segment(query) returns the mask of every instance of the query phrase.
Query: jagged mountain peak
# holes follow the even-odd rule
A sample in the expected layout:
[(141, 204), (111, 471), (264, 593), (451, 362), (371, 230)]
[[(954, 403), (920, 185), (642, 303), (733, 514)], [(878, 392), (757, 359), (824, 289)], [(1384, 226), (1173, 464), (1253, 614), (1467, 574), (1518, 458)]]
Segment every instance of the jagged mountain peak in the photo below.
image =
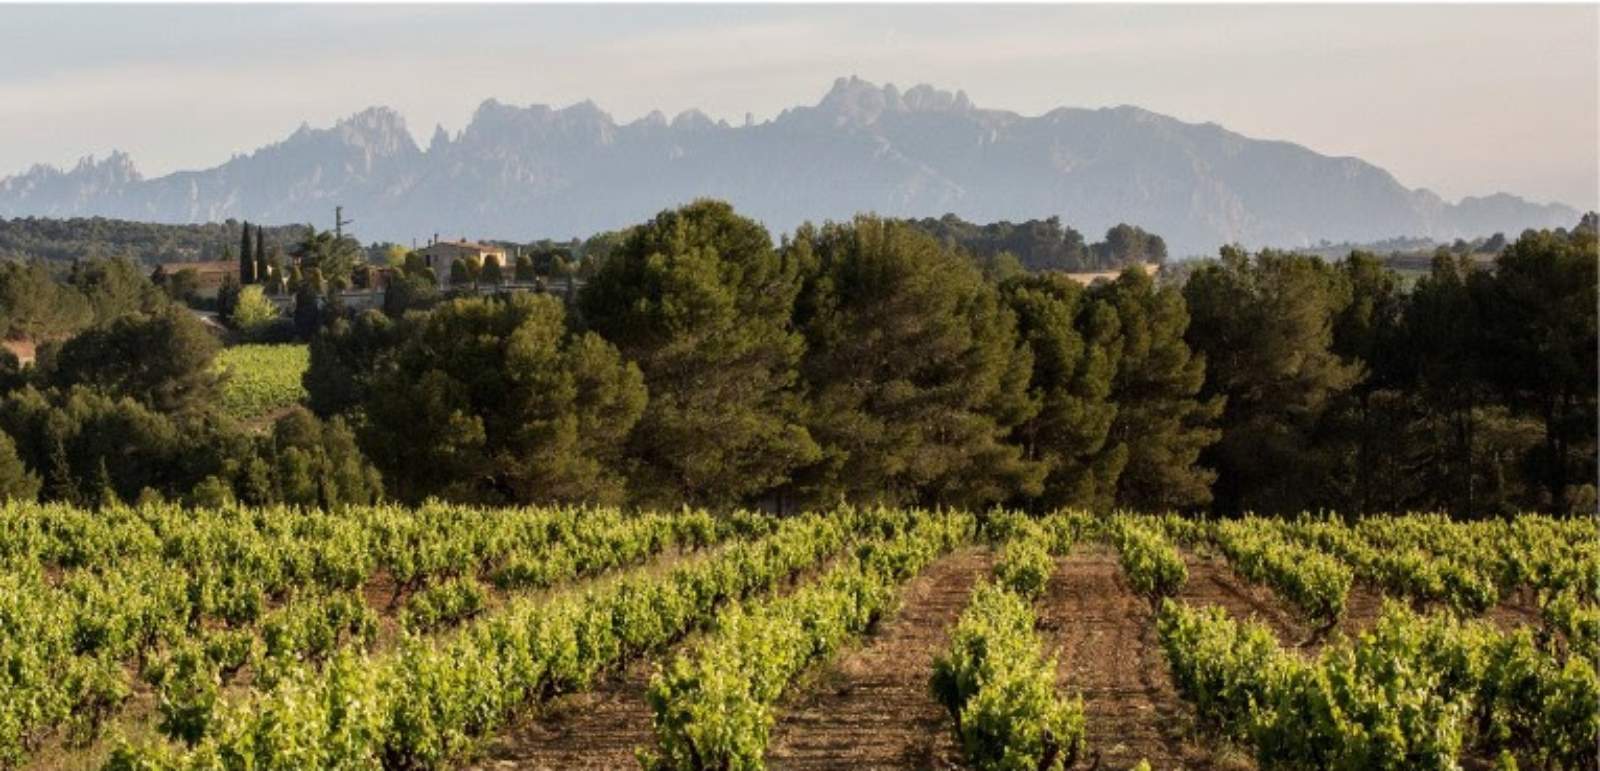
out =
[(852, 77), (838, 79), (817, 104), (786, 109), (771, 121), (732, 126), (690, 109), (668, 120), (657, 111), (621, 127), (591, 100), (558, 107), (482, 101), (465, 127), (453, 136), (436, 126), (425, 153), (418, 149), (397, 111), (370, 107), (322, 129), (303, 126), (283, 141), (210, 169), (142, 179), (124, 152), (66, 170), (42, 166), (0, 181), (0, 216), (100, 215), (169, 222), (211, 221), (232, 217), (270, 222), (323, 221), (331, 201), (359, 215), (363, 237), (406, 241), (436, 232), (465, 232), (500, 238), (569, 237), (636, 223), (660, 210), (704, 196), (724, 198), (779, 233), (805, 220), (842, 219), (867, 210), (890, 216), (939, 216), (950, 212), (976, 222), (1053, 216), (1093, 235), (1120, 221), (1162, 234), (1174, 255), (1211, 254), (1220, 244), (1295, 246), (1320, 241), (1370, 241), (1397, 236), (1468, 237), (1575, 223), (1577, 212), (1560, 205), (1536, 205), (1504, 193), (1449, 203), (1424, 190), (1407, 189), (1385, 170), (1355, 158), (1331, 158), (1290, 142), (1252, 139), (1214, 124), (1192, 124), (1138, 107), (1058, 108), (1037, 116), (975, 107), (965, 93), (922, 84), (906, 89)]
[(838, 78), (816, 106), (816, 111), (844, 121), (864, 125), (875, 123), (885, 112), (967, 112), (975, 109), (964, 91), (951, 92), (938, 89), (928, 84), (919, 84), (902, 93), (892, 82), (880, 86), (853, 75)]

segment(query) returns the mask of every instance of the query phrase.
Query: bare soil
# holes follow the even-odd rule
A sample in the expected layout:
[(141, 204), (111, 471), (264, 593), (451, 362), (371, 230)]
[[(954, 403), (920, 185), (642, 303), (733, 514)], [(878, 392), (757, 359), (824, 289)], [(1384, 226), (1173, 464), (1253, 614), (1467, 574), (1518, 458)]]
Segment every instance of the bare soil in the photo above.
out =
[(528, 719), (518, 721), (491, 742), (484, 750), (484, 757), (468, 768), (478, 769), (627, 769), (640, 767), (635, 758), (636, 748), (653, 746), (652, 713), (644, 697), (656, 664), (649, 660), (634, 660), (620, 673), (607, 678), (588, 691), (561, 697)]
[(1151, 605), (1128, 586), (1115, 550), (1099, 544), (1081, 544), (1063, 561), (1038, 605), (1040, 624), (1047, 646), (1058, 652), (1058, 683), (1066, 692), (1081, 694), (1085, 713), (1087, 751), (1076, 768), (1130, 769), (1144, 758), (1157, 770), (1231, 768), (1237, 762), (1188, 738), (1191, 717), (1171, 683), (1169, 671), (1157, 641)]
[(1384, 598), (1382, 591), (1365, 580), (1356, 579), (1351, 585), (1346, 597), (1346, 607), (1343, 615), (1335, 626), (1333, 636), (1338, 635), (1348, 638), (1353, 638), (1373, 626), (1381, 614)]
[(1252, 584), (1236, 574), (1223, 558), (1185, 554), (1189, 578), (1178, 595), (1179, 600), (1197, 606), (1218, 605), (1224, 608), (1233, 619), (1242, 620), (1253, 618), (1268, 625), (1285, 647), (1302, 648), (1313, 646), (1321, 640), (1311, 638), (1313, 630), (1296, 617), (1288, 604), (1266, 587)]
[(991, 570), (993, 555), (988, 549), (966, 548), (936, 562), (903, 587), (900, 610), (884, 621), (853, 650), (847, 652), (781, 705), (766, 760), (774, 771), (953, 768), (960, 764), (951, 718), (931, 694), (929, 683), (933, 660), (948, 642), (949, 632), (966, 605), (978, 578)]

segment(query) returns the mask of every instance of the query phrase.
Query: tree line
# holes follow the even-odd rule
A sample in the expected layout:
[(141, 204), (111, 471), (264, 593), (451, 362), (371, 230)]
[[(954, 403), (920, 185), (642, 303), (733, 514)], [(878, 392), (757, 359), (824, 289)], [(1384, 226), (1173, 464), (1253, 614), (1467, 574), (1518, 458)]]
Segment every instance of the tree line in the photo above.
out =
[(214, 338), (161, 293), (42, 350), (35, 368), (8, 368), (0, 408), (0, 481), (10, 494), (85, 501), (146, 496), (329, 505), (376, 498), (511, 503), (601, 502), (647, 506), (758, 506), (785, 511), (847, 502), (916, 505), (1288, 513), (1320, 508), (1360, 512), (1436, 509), (1477, 517), (1519, 510), (1592, 511), (1595, 504), (1596, 222), (1592, 214), (1572, 230), (1527, 231), (1488, 265), (1443, 249), (1413, 286), (1365, 252), (1335, 262), (1301, 254), (1224, 249), (1219, 258), (1153, 277), (1137, 267), (1086, 287), (1055, 271), (1001, 272), (916, 223), (873, 217), (801, 227), (775, 244), (768, 230), (718, 201), (699, 201), (606, 237), (570, 303), (539, 292), (465, 297), (431, 294), (356, 315), (325, 303), (307, 325), (312, 363), (303, 380), (310, 400), (263, 435), (232, 424), (215, 409)]
[(306, 385), (318, 415), (345, 419), (399, 500), (433, 496), (483, 502), (607, 500), (652, 505), (755, 505), (791, 509), (846, 501), (906, 504), (1288, 512), (1325, 507), (1349, 511), (1443, 509), (1476, 516), (1527, 508), (1570, 511), (1594, 505), (1595, 228), (1591, 217), (1571, 231), (1527, 232), (1487, 268), (1444, 252), (1411, 290), (1370, 253), (1335, 262), (1272, 250), (1251, 255), (1233, 248), (1170, 283), (1134, 270), (1087, 288), (1056, 272), (987, 275), (973, 256), (907, 222), (870, 217), (801, 228), (775, 246), (767, 231), (722, 203), (702, 200), (625, 231), (569, 307), (547, 296), (443, 300), (428, 310), (333, 319), (314, 339)]
[(980, 225), (966, 221), (952, 213), (939, 218), (926, 218), (907, 221), (914, 227), (927, 233), (946, 245), (969, 253), (986, 265), (990, 273), (1013, 274), (1024, 271), (1045, 271), (1095, 272), (1118, 270), (1132, 264), (1164, 263), (1168, 256), (1165, 242), (1160, 236), (1124, 223), (1110, 228), (1101, 242), (1088, 243), (1082, 233), (1065, 225), (1055, 216), (1016, 223), (1005, 221)]

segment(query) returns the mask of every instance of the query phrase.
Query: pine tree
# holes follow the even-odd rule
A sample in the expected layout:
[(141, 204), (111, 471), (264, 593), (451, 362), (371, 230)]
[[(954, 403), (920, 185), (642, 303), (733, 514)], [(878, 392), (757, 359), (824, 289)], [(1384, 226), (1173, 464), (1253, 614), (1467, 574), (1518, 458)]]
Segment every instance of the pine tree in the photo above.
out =
[(520, 293), (505, 297), (462, 298), (443, 304), (428, 314), (384, 324), (390, 350), (346, 364), (358, 373), (362, 442), (400, 500), (415, 501), (431, 496), (488, 503), (622, 502), (625, 490), (623, 449), (646, 403), (646, 391), (638, 368), (622, 359), (615, 348), (593, 333), (576, 335), (568, 331), (562, 302), (548, 296)]
[(1108, 453), (1124, 447), (1126, 462), (1116, 481), (1115, 505), (1138, 510), (1153, 511), (1188, 508), (1209, 503), (1216, 473), (1198, 462), (1202, 452), (1221, 437), (1215, 425), (1224, 405), (1221, 397), (1198, 398), (1206, 376), (1206, 358), (1192, 351), (1184, 337), (1190, 322), (1183, 295), (1174, 287), (1160, 287), (1140, 268), (1126, 269), (1116, 281), (1094, 287), (1090, 293), (1099, 307), (1115, 315), (1116, 336), (1113, 342), (1116, 371), (1111, 391), (1117, 410), (1107, 438)]
[(1005, 440), (1014, 428), (1032, 417), (1038, 408), (1026, 391), (1033, 368), (1032, 353), (1016, 336), (1015, 319), (970, 260), (904, 223), (860, 216), (853, 223), (801, 228), (785, 255), (802, 269), (806, 282), (796, 306), (796, 319), (808, 342), (802, 370), (812, 401), (808, 425), (824, 449), (824, 460), (809, 467), (798, 488), (814, 503), (852, 501), (972, 507), (1040, 493), (1046, 467), (1024, 458), (1020, 449)]
[(585, 286), (579, 300), (585, 322), (641, 368), (651, 397), (631, 443), (634, 454), (644, 463), (639, 477), (651, 502), (720, 505), (750, 502), (788, 482), (794, 469), (818, 459), (818, 449), (800, 419), (802, 405), (795, 387), (803, 340), (791, 327), (791, 312), (798, 285), (794, 266), (775, 252), (766, 229), (720, 202), (699, 201), (634, 228)]
[(1325, 501), (1339, 449), (1319, 440), (1322, 421), (1335, 402), (1360, 376), (1359, 364), (1347, 361), (1332, 349), (1334, 321), (1350, 300), (1349, 288), (1330, 266), (1317, 257), (1266, 251), (1252, 257), (1230, 247), (1219, 261), (1194, 271), (1183, 289), (1193, 320), (1187, 335), (1192, 347), (1206, 355), (1206, 398), (1226, 397), (1221, 439), (1205, 456), (1219, 474), (1214, 491), (1219, 512), (1296, 513)]
[(1033, 365), (1029, 386), (1030, 396), (1037, 402), (1038, 412), (1015, 428), (1011, 437), (1028, 460), (1042, 463), (1048, 470), (1039, 504), (1044, 508), (1075, 507), (1101, 510), (1111, 508), (1128, 451), (1124, 443), (1106, 443), (1118, 406), (1110, 400), (1120, 352), (1115, 311), (1104, 304), (1091, 302), (1079, 284), (1063, 275), (1046, 273), (1012, 279), (1001, 286), (1002, 297), (1018, 319), (1018, 333), (1032, 353)]

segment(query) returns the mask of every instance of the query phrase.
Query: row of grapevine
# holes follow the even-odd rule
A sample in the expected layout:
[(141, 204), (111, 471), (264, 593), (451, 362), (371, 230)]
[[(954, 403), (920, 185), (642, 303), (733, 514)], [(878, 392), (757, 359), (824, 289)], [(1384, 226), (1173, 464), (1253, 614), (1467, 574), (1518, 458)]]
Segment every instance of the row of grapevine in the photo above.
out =
[(964, 755), (972, 766), (983, 771), (1020, 768), (1057, 770), (1072, 765), (1084, 750), (1084, 717), (1081, 699), (1066, 699), (1058, 691), (1055, 679), (1056, 661), (1045, 656), (1030, 603), (1039, 596), (1054, 567), (1052, 549), (1064, 554), (1072, 545), (1054, 539), (1045, 531), (1063, 532), (1048, 519), (1045, 525), (1018, 532), (1005, 546), (995, 569), (995, 583), (984, 582), (977, 588), (952, 633), (950, 647), (935, 659), (930, 685), (936, 697), (951, 714)]
[(1458, 611), (1475, 615), (1482, 613), (1499, 601), (1499, 588), (1489, 573), (1461, 558), (1434, 554), (1415, 544), (1394, 544), (1384, 549), (1375, 546), (1356, 530), (1332, 520), (1306, 520), (1285, 525), (1283, 530), (1294, 539), (1337, 557), (1352, 569), (1358, 577), (1365, 579), (1389, 594), (1398, 594), (1426, 603), (1440, 604)]
[(1340, 561), (1319, 550), (1296, 543), (1282, 537), (1264, 520), (1248, 519), (1218, 523), (1213, 531), (1214, 540), (1233, 568), (1250, 581), (1267, 584), (1309, 618), (1327, 628), (1332, 627), (1342, 615), (1353, 576), (1351, 570)]
[(1592, 768), (1600, 735), (1600, 682), (1592, 663), (1580, 656), (1561, 657), (1539, 648), (1528, 629), (1503, 634), (1484, 622), (1459, 620), (1450, 615), (1421, 616), (1398, 604), (1389, 603), (1376, 626), (1356, 639), (1327, 646), (1314, 661), (1280, 649), (1270, 630), (1255, 622), (1236, 623), (1219, 608), (1194, 609), (1168, 599), (1158, 616), (1158, 634), (1180, 693), (1194, 705), (1203, 725), (1221, 734), (1253, 744), (1262, 769), (1454, 768), (1464, 749), (1530, 759), (1546, 768)]
[[(430, 514), (401, 517), (388, 507), (353, 513), (348, 523), (287, 509), (237, 510), (238, 522), (219, 512), (186, 512), (171, 506), (105, 510), (97, 522), (77, 509), (54, 507), (8, 507), (5, 516), (28, 525), (8, 532), (6, 567), (0, 578), (0, 744), (0, 767), (17, 765), (60, 727), (74, 744), (93, 738), (104, 720), (118, 712), (140, 677), (155, 686), (165, 706), (174, 694), (195, 694), (178, 701), (204, 700), (248, 663), (256, 685), (272, 685), (286, 669), (324, 660), (338, 647), (354, 642), (364, 647), (374, 641), (378, 613), (367, 606), (361, 587), (379, 563), (395, 574), (406, 564), (448, 564), (440, 544), (483, 542), (468, 529), (435, 531), (431, 536), (404, 541), (394, 536)], [(704, 512), (629, 517), (598, 512), (589, 519), (576, 510), (506, 510), (498, 553), (515, 557), (541, 550), (550, 556), (540, 586), (637, 563), (670, 547), (696, 548), (737, 532), (732, 526), (719, 526)], [(484, 597), (471, 575), (477, 562), (467, 561), (466, 574), (429, 588), (416, 577), (418, 588), (401, 612), (403, 623), (420, 630), (451, 624), (482, 608)], [(193, 734), (192, 720), (173, 718), (173, 735)], [(416, 571), (410, 575), (447, 575), (448, 571)]]
[(761, 768), (773, 719), (772, 706), (797, 676), (815, 662), (828, 658), (844, 641), (865, 631), (891, 605), (897, 586), (940, 555), (974, 538), (976, 522), (969, 514), (943, 514), (924, 518), (893, 540), (864, 545), (853, 560), (835, 568), (818, 581), (785, 598), (726, 614), (706, 642), (680, 655), (653, 678), (648, 692), (659, 750), (640, 758), (649, 769)]
[(395, 651), (376, 656), (343, 650), (321, 667), (301, 667), (282, 677), (275, 686), (217, 706), (202, 737), (187, 750), (162, 742), (124, 745), (109, 760), (109, 768), (236, 768), (243, 769), (433, 767), (461, 753), (477, 739), (493, 731), (526, 704), (561, 692), (586, 688), (598, 674), (644, 652), (656, 650), (703, 623), (724, 603), (763, 592), (847, 547), (856, 532), (876, 532), (885, 520), (903, 520), (912, 514), (846, 511), (785, 520), (771, 535), (688, 561), (663, 574), (640, 568), (601, 588), (543, 598), (514, 598), (443, 639), (406, 638)]
[(1136, 591), (1152, 600), (1176, 594), (1187, 580), (1187, 568), (1182, 556), (1160, 527), (1154, 521), (1123, 515), (1113, 519), (1109, 526), (1109, 534), (1119, 550), (1123, 571)]

